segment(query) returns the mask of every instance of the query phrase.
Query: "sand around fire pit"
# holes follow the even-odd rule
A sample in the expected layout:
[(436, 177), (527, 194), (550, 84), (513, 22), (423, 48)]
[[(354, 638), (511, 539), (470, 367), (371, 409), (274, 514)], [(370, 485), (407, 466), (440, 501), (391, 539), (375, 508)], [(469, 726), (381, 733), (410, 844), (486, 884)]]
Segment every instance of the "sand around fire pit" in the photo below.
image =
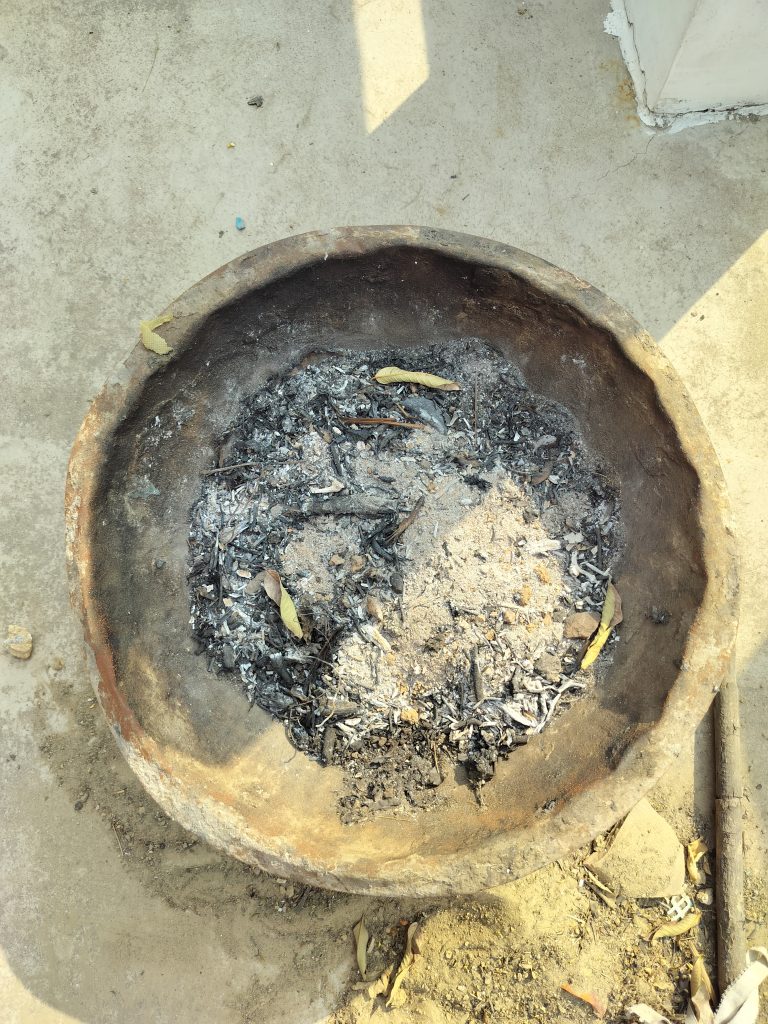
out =
[[(441, 783), (456, 764), (476, 789), (492, 780), (495, 765), (587, 690), (610, 659), (611, 641), (593, 669), (579, 669), (588, 635), (595, 629), (622, 537), (617, 490), (587, 450), (567, 411), (528, 390), (517, 372), (495, 352), (473, 341), (407, 352), (319, 354), (249, 399), (222, 443), (218, 465), (205, 475), (190, 527), (191, 626), (212, 672), (229, 672), (250, 698), (285, 723), (292, 743), (308, 755), (346, 769), (339, 813), (349, 823), (374, 813), (411, 810), (439, 802)], [(379, 383), (371, 377), (385, 365), (430, 372), (457, 383), (461, 390), (440, 390), (410, 383)], [(277, 573), (299, 616), (292, 633), (278, 594), (265, 592), (265, 573)]]

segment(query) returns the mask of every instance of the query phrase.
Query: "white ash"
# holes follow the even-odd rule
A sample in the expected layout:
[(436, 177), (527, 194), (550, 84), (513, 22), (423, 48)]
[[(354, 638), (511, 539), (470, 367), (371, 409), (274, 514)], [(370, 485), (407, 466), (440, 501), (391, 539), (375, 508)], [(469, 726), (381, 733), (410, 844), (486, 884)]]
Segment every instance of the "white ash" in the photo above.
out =
[[(463, 762), (475, 783), (491, 779), (495, 761), (534, 734), (592, 682), (592, 674), (577, 670), (583, 641), (564, 638), (563, 622), (573, 610), (599, 610), (621, 541), (617, 494), (585, 448), (571, 417), (560, 407), (532, 394), (502, 357), (473, 341), (407, 353), (340, 354), (313, 361), (252, 397), (222, 443), (219, 467), (204, 477), (201, 497), (193, 509), (190, 533), (191, 625), (212, 670), (237, 673), (250, 699), (285, 721), (293, 744), (312, 755), (350, 768), (350, 793), (341, 801), (346, 819), (420, 801), (419, 792), (440, 783), (437, 752)], [(439, 373), (463, 385), (459, 393), (373, 383), (375, 369), (388, 363)], [(305, 639), (291, 637), (260, 585), (260, 572), (275, 568), (297, 604)], [(345, 419), (367, 417), (416, 422), (423, 417), (423, 429), (345, 423)], [(419, 512), (401, 536), (390, 537), (416, 507)]]

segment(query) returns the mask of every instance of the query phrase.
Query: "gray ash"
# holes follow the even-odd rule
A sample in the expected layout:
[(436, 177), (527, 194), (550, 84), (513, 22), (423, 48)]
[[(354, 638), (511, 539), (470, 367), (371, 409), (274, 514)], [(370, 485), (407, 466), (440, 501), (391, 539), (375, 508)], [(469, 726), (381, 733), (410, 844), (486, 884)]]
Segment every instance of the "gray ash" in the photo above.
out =
[[(290, 742), (310, 756), (345, 768), (346, 789), (339, 804), (343, 820), (434, 802), (451, 763), (463, 764), (469, 781), (479, 786), (492, 778), (496, 761), (534, 734), (592, 682), (592, 673), (578, 670), (584, 639), (567, 637), (574, 612), (599, 612), (621, 539), (617, 494), (586, 449), (568, 412), (531, 392), (507, 361), (476, 341), (406, 352), (319, 354), (249, 398), (221, 444), (218, 465), (207, 472), (191, 516), (189, 577), (192, 629), (211, 672), (231, 672), (250, 699), (285, 723)], [(380, 385), (371, 379), (376, 370), (387, 364), (436, 373), (460, 383), (461, 391), (436, 391), (410, 385)], [(297, 606), (304, 636), (299, 640), (288, 631), (262, 586), (263, 572), (276, 569)]]

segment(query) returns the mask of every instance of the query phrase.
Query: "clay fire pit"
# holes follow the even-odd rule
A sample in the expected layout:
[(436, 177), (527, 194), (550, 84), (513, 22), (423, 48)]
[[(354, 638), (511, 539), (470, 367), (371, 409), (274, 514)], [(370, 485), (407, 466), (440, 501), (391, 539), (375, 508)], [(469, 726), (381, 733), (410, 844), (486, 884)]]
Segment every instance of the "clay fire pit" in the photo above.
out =
[[(96, 400), (72, 449), (67, 488), (67, 545), (73, 595), (98, 667), (98, 697), (120, 748), (149, 793), (181, 824), (231, 855), (284, 876), (342, 891), (423, 895), (474, 891), (519, 877), (585, 843), (625, 814), (681, 752), (725, 675), (735, 634), (736, 571), (722, 476), (703, 427), (679, 380), (655, 344), (625, 312), (587, 284), (521, 251), (482, 239), (419, 228), (350, 228), (287, 239), (236, 259), (190, 289), (168, 308), (174, 319), (161, 329), (173, 352), (160, 357), (139, 344)], [(220, 438), (246, 395), (256, 393), (269, 375), (295, 367), (308, 353), (423, 346), (467, 337), (481, 339), (518, 366), (531, 389), (562, 404), (576, 417), (586, 442), (619, 479), (627, 541), (618, 566), (624, 613), (621, 642), (597, 687), (499, 765), (481, 806), (467, 786), (454, 786), (442, 807), (343, 826), (336, 811), (340, 769), (323, 766), (290, 746), (282, 724), (254, 706), (226, 675), (212, 675), (194, 651), (186, 574), (189, 515)], [(669, 610), (669, 622), (660, 626), (649, 613), (653, 607)]]

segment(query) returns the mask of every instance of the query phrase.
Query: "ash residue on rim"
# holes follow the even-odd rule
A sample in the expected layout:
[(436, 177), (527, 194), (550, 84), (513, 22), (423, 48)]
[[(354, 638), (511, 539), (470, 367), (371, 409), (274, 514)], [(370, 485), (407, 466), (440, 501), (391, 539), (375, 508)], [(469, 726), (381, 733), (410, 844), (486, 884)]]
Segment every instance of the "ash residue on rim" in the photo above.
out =
[[(578, 670), (588, 612), (598, 612), (621, 540), (617, 493), (587, 451), (567, 411), (529, 391), (510, 364), (480, 342), (464, 342), (408, 352), (321, 354), (248, 399), (221, 445), (218, 465), (207, 472), (191, 517), (189, 574), (192, 628), (211, 671), (236, 673), (250, 700), (285, 722), (290, 739), (301, 751), (345, 768), (346, 791), (340, 799), (342, 819), (350, 822), (375, 812), (434, 803), (452, 763), (460, 763), (475, 786), (492, 779), (495, 762), (540, 729), (592, 682), (592, 673)], [(461, 391), (440, 391), (404, 384), (379, 385), (371, 376), (386, 364), (435, 373), (460, 383)], [(298, 609), (304, 638), (293, 637), (262, 587), (264, 570), (276, 570)]]

